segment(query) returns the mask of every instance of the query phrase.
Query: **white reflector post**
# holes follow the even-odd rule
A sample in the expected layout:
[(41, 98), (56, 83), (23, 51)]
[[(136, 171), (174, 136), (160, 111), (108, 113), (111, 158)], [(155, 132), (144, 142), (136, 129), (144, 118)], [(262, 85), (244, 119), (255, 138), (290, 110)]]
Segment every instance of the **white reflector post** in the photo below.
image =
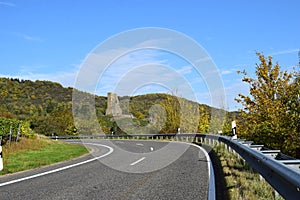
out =
[(232, 127), (233, 139), (237, 139), (236, 128), (236, 122), (234, 121), (232, 121)]
[(4, 170), (3, 169), (3, 164), (2, 151), (2, 147), (0, 143), (0, 171)]

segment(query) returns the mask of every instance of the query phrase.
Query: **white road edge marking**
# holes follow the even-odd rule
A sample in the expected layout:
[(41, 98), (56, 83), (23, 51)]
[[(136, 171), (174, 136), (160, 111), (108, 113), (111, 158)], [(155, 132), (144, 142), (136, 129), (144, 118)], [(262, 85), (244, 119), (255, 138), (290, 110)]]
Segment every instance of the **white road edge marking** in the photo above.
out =
[(208, 194), (208, 200), (215, 200), (216, 198), (215, 184), (215, 180), (214, 171), (211, 159), (210, 159), (209, 155), (206, 150), (202, 147), (198, 145), (192, 143), (186, 143), (190, 145), (200, 149), (204, 154), (207, 160), (208, 168), (209, 179)]
[(138, 143), (135, 144), (138, 146), (144, 146), (144, 144)]
[(71, 168), (88, 163), (104, 157), (112, 153), (115, 150), (111, 147), (106, 145), (91, 143), (84, 143), (87, 144), (92, 145), (105, 147), (109, 149), (109, 152), (106, 153), (102, 155), (85, 161), (77, 163), (63, 167), (56, 169), (52, 170), (37, 174), (22, 178), (6, 182), (2, 183), (0, 183), (0, 187), (16, 183), (27, 180), (46, 175), (53, 173), (54, 173)]
[(131, 166), (135, 165), (145, 159), (147, 157), (142, 157), (142, 158), (130, 164)]

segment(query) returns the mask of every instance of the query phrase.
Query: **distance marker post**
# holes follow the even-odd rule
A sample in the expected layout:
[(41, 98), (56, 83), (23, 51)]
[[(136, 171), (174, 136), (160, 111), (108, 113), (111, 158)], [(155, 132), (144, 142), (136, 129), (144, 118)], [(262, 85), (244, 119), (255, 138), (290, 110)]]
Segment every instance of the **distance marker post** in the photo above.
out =
[(236, 128), (236, 122), (234, 121), (232, 121), (232, 131), (233, 137), (231, 138), (236, 139), (237, 139)]
[(0, 136), (0, 171), (4, 170), (3, 169), (3, 164), (2, 151), (2, 136)]

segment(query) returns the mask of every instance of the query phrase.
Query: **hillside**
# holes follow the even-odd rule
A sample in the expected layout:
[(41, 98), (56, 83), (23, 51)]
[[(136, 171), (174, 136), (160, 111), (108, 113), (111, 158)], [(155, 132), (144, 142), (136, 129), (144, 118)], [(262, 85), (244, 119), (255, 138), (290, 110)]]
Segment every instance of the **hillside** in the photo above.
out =
[[(81, 130), (77, 130), (74, 126), (72, 108), (72, 95), (73, 87), (64, 88), (58, 83), (47, 81), (35, 81), (14, 79), (0, 78), (0, 117), (21, 120), (29, 122), (32, 129), (39, 134), (52, 135), (78, 134)], [(149, 122), (149, 118), (155, 117), (155, 125), (159, 127), (158, 132), (176, 132), (181, 120), (186, 126), (181, 129), (187, 132), (215, 132), (221, 129), (219, 119), (211, 119), (211, 112), (224, 112), (224, 111), (216, 109), (180, 98), (165, 94), (149, 94), (130, 97), (119, 97), (121, 107), (124, 114), (131, 114), (135, 117), (132, 119), (122, 119), (124, 124), (128, 124), (133, 123), (141, 127), (141, 132), (144, 127), (155, 126)], [(109, 133), (113, 131), (118, 134), (123, 132), (112, 116), (105, 116), (105, 112), (107, 103), (107, 98), (102, 96), (95, 96), (95, 106), (98, 118), (104, 132)], [(185, 111), (183, 118), (181, 111), (183, 106)], [(226, 113), (229, 118), (233, 117), (231, 113)], [(199, 108), (200, 116), (195, 114)], [(91, 94), (81, 93), (85, 96), (89, 96)], [(81, 131), (83, 132), (93, 132), (92, 130)], [(155, 116), (150, 112), (156, 112)], [(162, 116), (166, 116), (164, 120)], [(224, 132), (230, 131), (230, 127), (227, 131)]]
[(15, 117), (21, 119), (25, 119), (29, 117), (29, 115), (35, 114), (42, 115), (52, 112), (54, 108), (58, 106), (59, 103), (66, 104), (71, 101), (72, 89), (70, 88), (63, 88), (60, 84), (47, 81), (36, 81), (34, 82), (26, 80), (12, 79), (0, 78), (0, 93), (1, 115), (5, 117)]

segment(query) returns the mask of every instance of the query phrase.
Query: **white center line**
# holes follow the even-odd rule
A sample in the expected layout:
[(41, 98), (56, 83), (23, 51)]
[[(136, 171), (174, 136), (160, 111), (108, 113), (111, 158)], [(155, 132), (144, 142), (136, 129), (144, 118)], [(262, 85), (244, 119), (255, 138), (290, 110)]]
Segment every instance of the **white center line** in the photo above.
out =
[(130, 164), (131, 166), (135, 165), (145, 159), (147, 157), (142, 157), (142, 158)]

